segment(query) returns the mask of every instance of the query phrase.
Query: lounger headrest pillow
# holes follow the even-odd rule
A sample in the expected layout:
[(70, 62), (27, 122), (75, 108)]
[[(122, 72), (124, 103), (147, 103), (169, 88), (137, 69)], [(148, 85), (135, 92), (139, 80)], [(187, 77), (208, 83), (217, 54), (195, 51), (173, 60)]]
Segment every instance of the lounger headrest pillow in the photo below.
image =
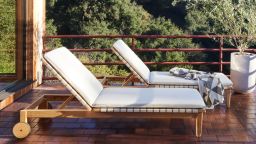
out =
[(103, 89), (102, 85), (90, 71), (71, 53), (67, 48), (63, 47), (61, 47), (46, 53), (44, 56), (45, 60), (58, 72), (58, 74), (62, 76), (72, 87), (91, 107), (95, 100)]
[(148, 68), (138, 56), (131, 50), (127, 44), (126, 44), (120, 39), (121, 40), (117, 40), (113, 45), (114, 50), (119, 53), (119, 54), (125, 61), (125, 63), (128, 63), (137, 74), (144, 80), (148, 83), (149, 83), (150, 74), (150, 70)]

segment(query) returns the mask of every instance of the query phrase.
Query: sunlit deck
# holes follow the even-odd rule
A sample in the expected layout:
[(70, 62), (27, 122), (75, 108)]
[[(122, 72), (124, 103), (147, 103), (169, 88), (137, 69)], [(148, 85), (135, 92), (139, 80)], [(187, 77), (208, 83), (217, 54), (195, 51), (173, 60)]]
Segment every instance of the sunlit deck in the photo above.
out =
[(57, 118), (47, 122), (38, 123), (38, 119), (31, 119), (30, 124), (32, 127), (32, 131), (30, 135), (23, 140), (19, 140), (15, 139), (12, 133), (12, 128), (14, 124), (18, 122), (19, 116), (19, 111), (27, 106), (37, 99), (40, 95), (48, 93), (68, 93), (68, 91), (60, 85), (51, 86), (43, 85), (33, 90), (28, 94), (22, 97), (12, 104), (1, 111), (0, 112), (0, 143), (12, 143), (16, 142), (25, 143), (54, 143), (58, 142), (65, 143), (125, 143), (165, 143), (178, 142), (195, 143), (199, 142), (206, 143), (223, 143), (234, 142), (239, 143), (256, 142), (256, 93), (248, 95), (234, 94), (232, 98), (230, 110), (226, 110), (225, 105), (218, 106), (213, 110), (207, 110), (204, 118), (203, 129), (203, 136), (198, 140), (195, 136), (194, 124), (192, 119), (183, 120), (181, 119), (174, 119), (170, 120), (166, 119), (104, 119), (71, 119)]

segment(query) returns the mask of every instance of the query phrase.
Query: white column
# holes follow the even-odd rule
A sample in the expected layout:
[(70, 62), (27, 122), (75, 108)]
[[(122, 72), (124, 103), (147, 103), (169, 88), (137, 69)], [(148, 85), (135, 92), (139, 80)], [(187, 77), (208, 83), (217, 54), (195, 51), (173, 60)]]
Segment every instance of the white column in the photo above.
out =
[(34, 40), (35, 40), (37, 52), (35, 53), (37, 54), (36, 59), (36, 74), (37, 84), (41, 84), (42, 82), (43, 70), (42, 65), (42, 61), (43, 43), (43, 39), (45, 27), (45, 0), (34, 0), (34, 20), (35, 36)]

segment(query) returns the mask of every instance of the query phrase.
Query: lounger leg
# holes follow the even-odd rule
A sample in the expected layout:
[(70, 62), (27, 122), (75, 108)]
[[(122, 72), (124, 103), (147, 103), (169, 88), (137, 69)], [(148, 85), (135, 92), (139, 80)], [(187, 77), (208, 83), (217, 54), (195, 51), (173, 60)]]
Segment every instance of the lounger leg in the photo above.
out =
[(132, 72), (131, 75), (130, 73), (124, 81), (122, 85), (122, 87), (125, 86), (130, 82), (131, 82), (134, 77), (134, 74)]
[(20, 122), (27, 123), (28, 121), (27, 115), (27, 111), (25, 110), (21, 110), (20, 113)]
[(27, 137), (30, 133), (31, 132), (31, 128), (29, 124), (28, 125), (27, 111), (25, 110), (21, 110), (20, 113), (20, 122), (16, 124), (13, 128), (13, 133), (15, 137), (19, 138), (23, 138)]
[(230, 108), (231, 100), (232, 93), (232, 89), (230, 88), (225, 90), (226, 100), (226, 107), (229, 108)]
[(197, 115), (196, 120), (196, 137), (201, 137), (202, 133), (202, 129), (203, 119), (203, 112), (201, 112)]
[(48, 109), (48, 102), (46, 100), (44, 101), (40, 104), (39, 103), (38, 109)]

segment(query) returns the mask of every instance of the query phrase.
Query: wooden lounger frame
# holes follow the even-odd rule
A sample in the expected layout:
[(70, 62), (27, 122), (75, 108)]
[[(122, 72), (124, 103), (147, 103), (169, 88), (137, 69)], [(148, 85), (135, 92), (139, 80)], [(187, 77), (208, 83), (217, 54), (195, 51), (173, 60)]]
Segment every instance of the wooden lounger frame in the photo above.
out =
[[(24, 138), (29, 135), (31, 129), (28, 123), (28, 118), (56, 118), (60, 117), (67, 118), (146, 118), (184, 118), (195, 118), (195, 129), (196, 137), (201, 137), (202, 133), (203, 113), (206, 110), (200, 109), (196, 112), (190, 112), (192, 113), (185, 112), (181, 113), (181, 112), (152, 112), (102, 112), (96, 108), (92, 108), (92, 111), (85, 108), (73, 109), (65, 108), (69, 102), (78, 100), (72, 95), (70, 94), (45, 94), (26, 108), (20, 111), (20, 122), (15, 125), (13, 129), (13, 134), (18, 138)], [(50, 102), (55, 101), (63, 101), (56, 109), (51, 109)]]
[[(144, 81), (141, 82), (147, 87), (163, 87), (182, 88), (180, 87), (185, 88), (193, 88), (198, 89), (198, 87), (196, 86), (190, 85), (192, 86), (188, 85), (177, 85), (159, 84), (160, 85), (149, 84)], [(224, 88), (224, 92), (226, 99), (225, 98), (226, 103), (226, 107), (229, 108), (230, 108), (231, 102), (231, 97), (233, 92), (233, 88), (231, 85), (230, 87), (226, 87)], [(130, 73), (125, 79), (122, 83), (123, 88), (124, 87), (129, 85), (128, 84), (131, 82), (134, 82), (135, 78), (136, 80), (138, 76), (139, 78), (139, 76), (133, 73)]]
[[(20, 111), (20, 122), (16, 124), (13, 128), (13, 133), (15, 137), (20, 138), (24, 138), (29, 135), (31, 129), (28, 123), (28, 118), (56, 118), (60, 117), (67, 118), (195, 118), (195, 132), (197, 137), (201, 137), (202, 133), (203, 114), (206, 110), (203, 108), (187, 108), (190, 111), (186, 111), (186, 108), (181, 108), (179, 112), (179, 108), (176, 108), (175, 107), (175, 111), (168, 111), (166, 107), (166, 111), (160, 111), (156, 108), (150, 108), (150, 111), (142, 111), (143, 108), (134, 108), (133, 112), (128, 111), (129, 108), (124, 112), (121, 107), (119, 111), (105, 111), (100, 108), (95, 108), (90, 106), (86, 101), (82, 99), (79, 93), (73, 88), (71, 84), (66, 81), (43, 57), (42, 61), (57, 77), (66, 87), (72, 94), (68, 95), (52, 94), (46, 94), (34, 102), (25, 109)], [(75, 109), (65, 108), (70, 101), (78, 101), (85, 107), (83, 108)], [(62, 103), (54, 109), (52, 109), (50, 103), (54, 101), (62, 101)], [(102, 84), (106, 82), (105, 77), (102, 81)], [(141, 109), (141, 111), (137, 112), (138, 109)], [(164, 107), (160, 109), (165, 109)]]

